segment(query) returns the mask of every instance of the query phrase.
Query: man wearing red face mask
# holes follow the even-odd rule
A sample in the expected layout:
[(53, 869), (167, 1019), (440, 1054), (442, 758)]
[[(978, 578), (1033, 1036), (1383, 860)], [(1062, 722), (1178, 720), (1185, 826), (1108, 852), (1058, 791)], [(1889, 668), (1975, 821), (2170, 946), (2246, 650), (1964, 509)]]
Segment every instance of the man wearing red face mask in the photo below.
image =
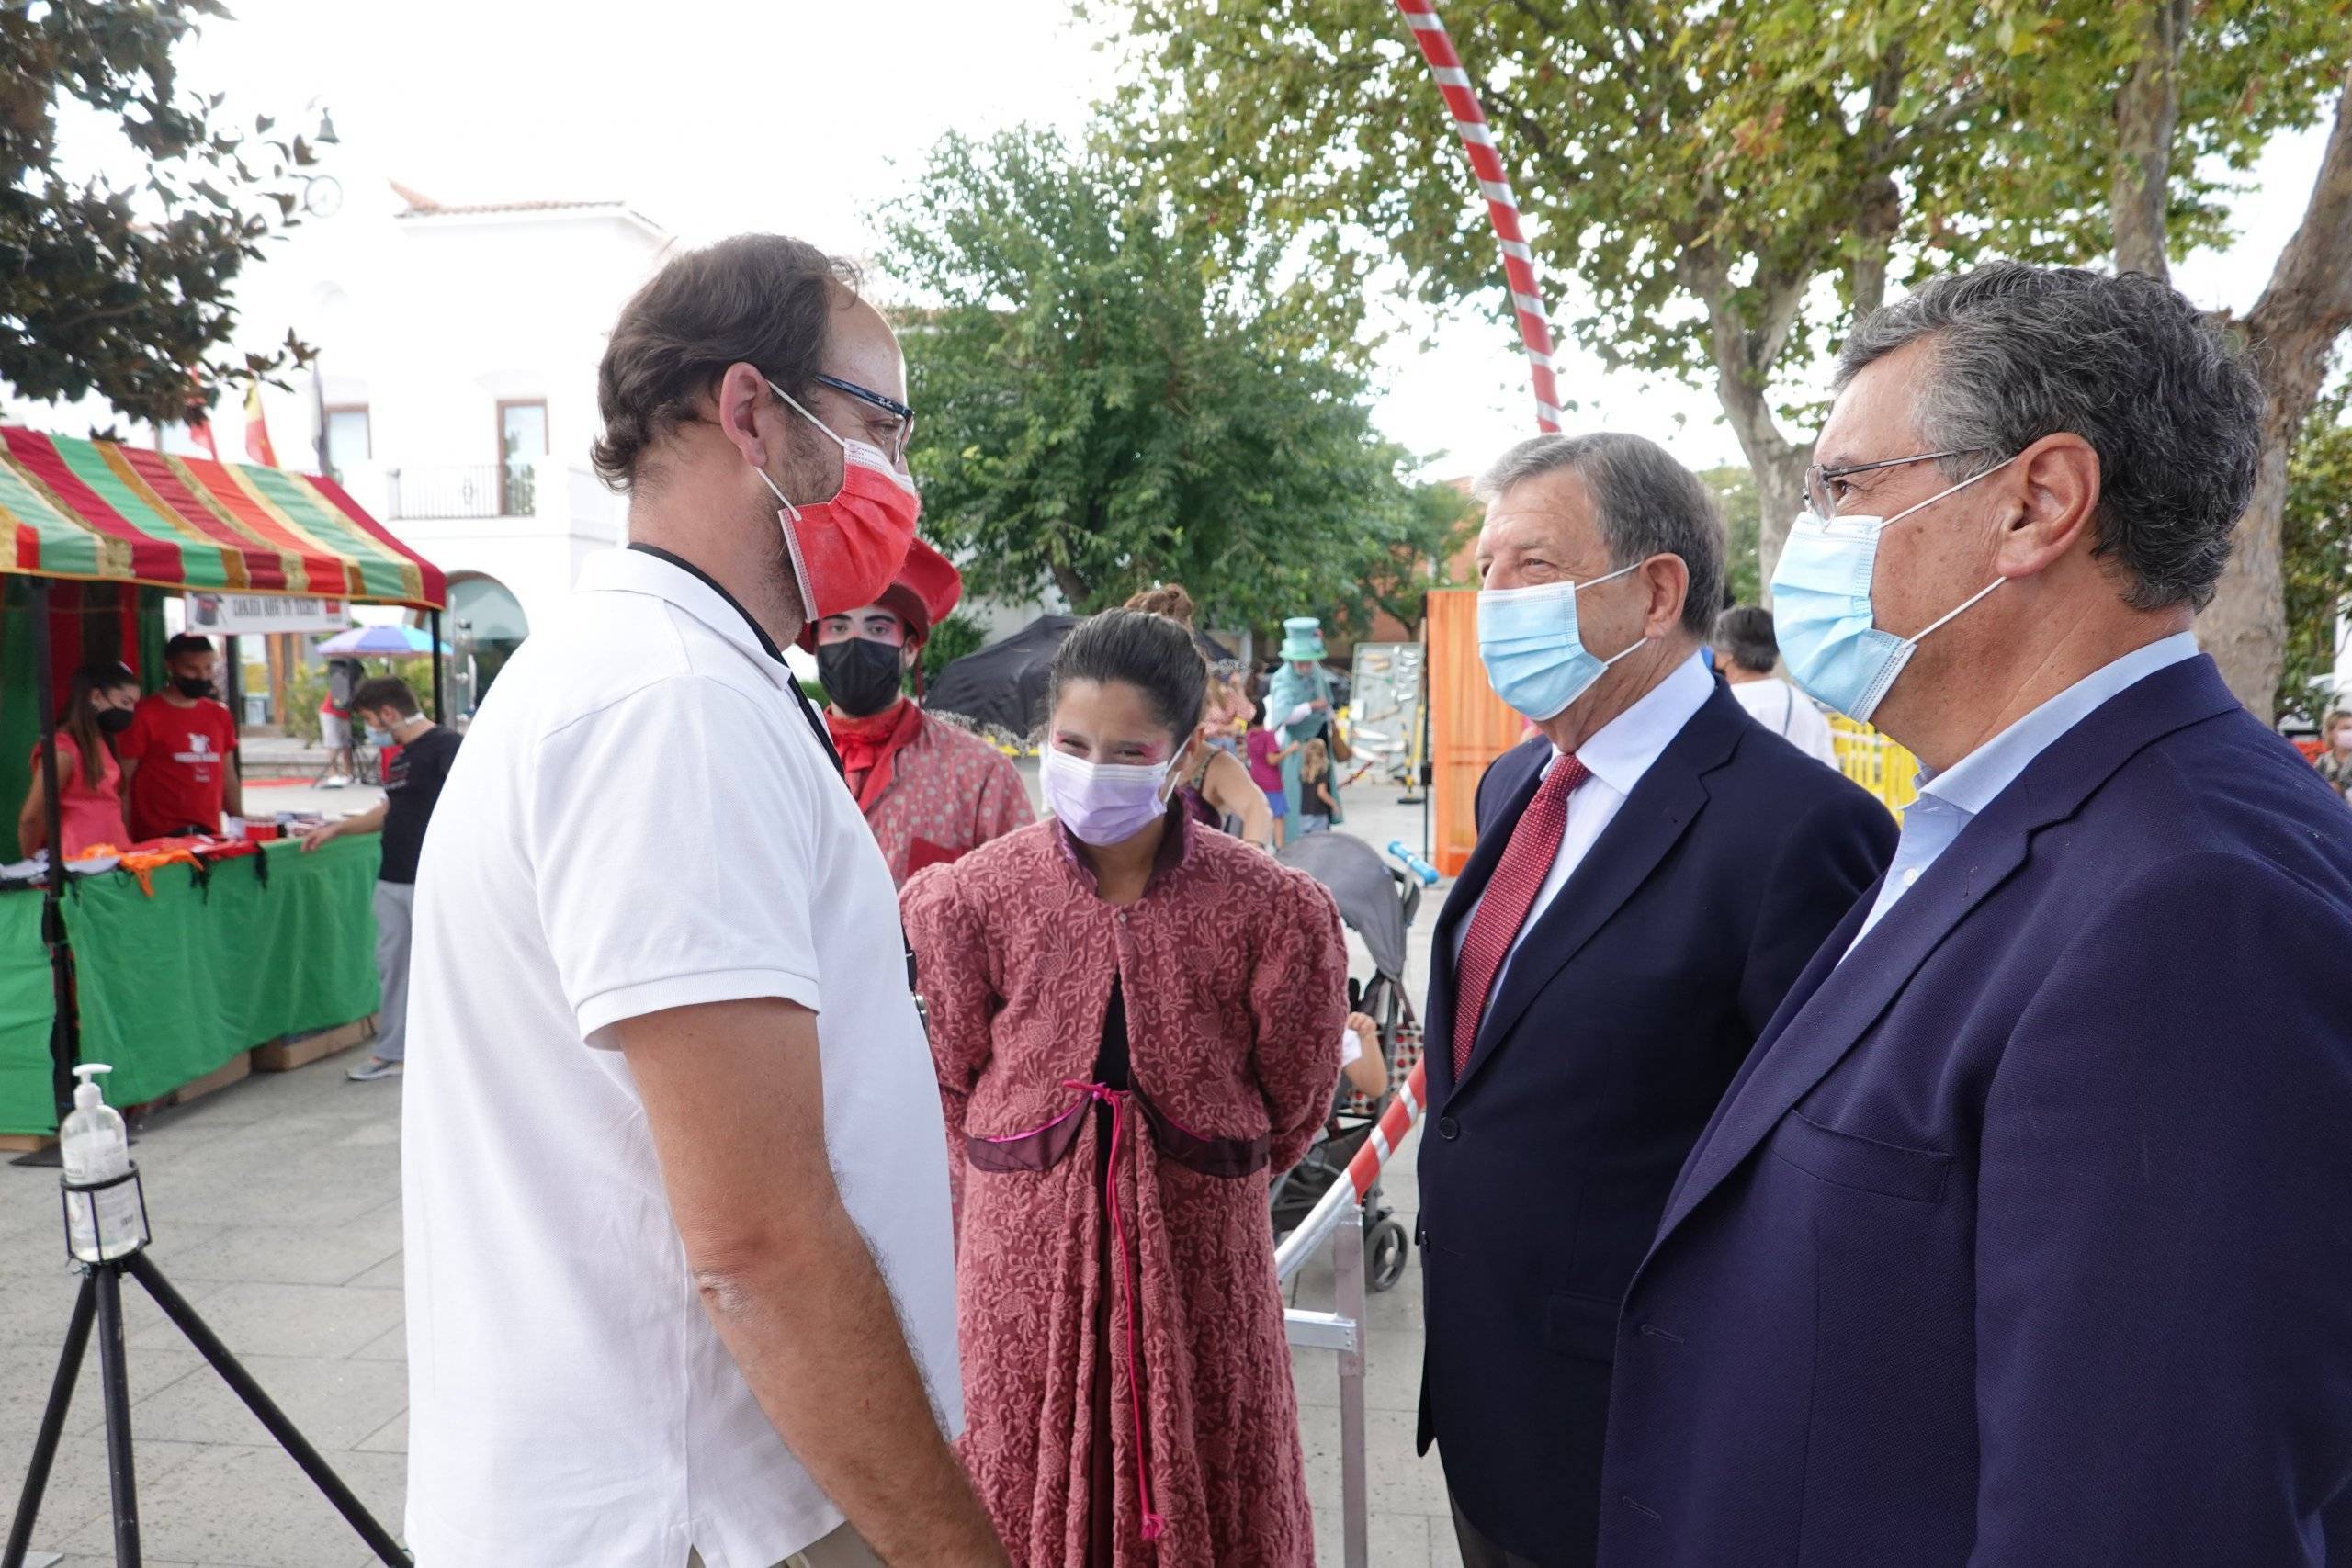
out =
[(413, 1432), (407, 1533), (419, 1560), (451, 1568), (523, 1562), (620, 1568), (648, 1563), (1001, 1564), (1006, 1560), (948, 1445), (962, 1425), (945, 1140), (888, 868), (842, 778), (823, 724), (780, 655), (808, 626), (877, 603), (907, 558), (920, 505), (902, 462), (910, 413), (899, 344), (845, 266), (799, 241), (753, 234), (673, 258), (620, 312), (599, 371), (598, 472), (629, 499), (628, 547), (584, 562), (568, 616), (539, 631), (504, 668), (450, 773), (422, 852), (414, 916), (403, 1159)]
[(929, 716), (902, 689), (933, 628), (951, 614), (960, 595), (961, 577), (944, 557), (917, 539), (897, 578), (876, 602), (803, 628), (801, 645), (814, 652), (830, 704), (825, 717), (848, 784), (875, 836), (897, 885), (927, 865), (952, 862), (968, 851), (1035, 821), (1025, 788), (1012, 762), (984, 739)]

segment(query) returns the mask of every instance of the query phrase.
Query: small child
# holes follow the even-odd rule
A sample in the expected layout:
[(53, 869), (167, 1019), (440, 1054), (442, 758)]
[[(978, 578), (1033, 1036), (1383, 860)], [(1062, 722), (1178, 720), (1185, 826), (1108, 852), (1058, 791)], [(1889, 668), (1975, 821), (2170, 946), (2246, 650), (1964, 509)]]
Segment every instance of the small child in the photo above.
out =
[(1321, 738), (1306, 741), (1301, 771), (1301, 835), (1327, 831), (1337, 807), (1329, 787), (1329, 761), (1327, 744)]
[[(1251, 779), (1266, 796), (1272, 819), (1273, 846), (1279, 850), (1285, 841), (1287, 806), (1280, 765), (1296, 748), (1282, 748), (1273, 731), (1253, 725), (1245, 737), (1247, 761)], [(1257, 705), (1257, 716), (1262, 721), (1263, 706)]]

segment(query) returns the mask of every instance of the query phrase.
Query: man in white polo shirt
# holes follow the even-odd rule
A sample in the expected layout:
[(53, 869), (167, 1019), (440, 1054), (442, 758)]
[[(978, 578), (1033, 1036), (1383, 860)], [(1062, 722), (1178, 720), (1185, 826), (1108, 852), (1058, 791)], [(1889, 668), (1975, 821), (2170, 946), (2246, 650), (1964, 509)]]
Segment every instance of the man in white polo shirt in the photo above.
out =
[(408, 1540), (423, 1568), (765, 1568), (776, 1563), (995, 1564), (1006, 1561), (948, 1445), (962, 1424), (945, 1143), (888, 872), (779, 652), (807, 620), (874, 601), (906, 553), (918, 506), (902, 469), (905, 379), (896, 340), (840, 265), (797, 240), (749, 235), (673, 259), (622, 311), (600, 370), (599, 472), (631, 496), (629, 547), (588, 561), (566, 617), (534, 636), (503, 669), (446, 785), (418, 879), (403, 1167), (412, 1404)]

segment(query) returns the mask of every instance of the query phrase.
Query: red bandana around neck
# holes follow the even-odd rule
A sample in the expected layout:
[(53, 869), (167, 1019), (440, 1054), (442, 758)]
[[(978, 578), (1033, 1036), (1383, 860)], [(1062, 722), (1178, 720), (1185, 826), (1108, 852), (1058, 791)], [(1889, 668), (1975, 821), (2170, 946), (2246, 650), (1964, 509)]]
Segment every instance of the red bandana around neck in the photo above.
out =
[(922, 709), (911, 700), (903, 699), (892, 707), (865, 718), (851, 717), (829, 707), (825, 715), (828, 728), (841, 758), (844, 776), (862, 810), (868, 810), (887, 792), (892, 781), (894, 755), (919, 735), (924, 720)]

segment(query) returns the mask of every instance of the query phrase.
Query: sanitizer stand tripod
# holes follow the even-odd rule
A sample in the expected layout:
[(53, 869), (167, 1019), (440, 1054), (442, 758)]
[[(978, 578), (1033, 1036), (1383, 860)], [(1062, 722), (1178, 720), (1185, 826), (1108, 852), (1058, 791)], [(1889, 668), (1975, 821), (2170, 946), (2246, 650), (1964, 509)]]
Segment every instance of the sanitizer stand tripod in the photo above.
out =
[[(98, 1329), (116, 1568), (139, 1568), (141, 1561), (122, 1295), (124, 1275), (135, 1279), (385, 1564), (407, 1568), (413, 1562), (168, 1280), (144, 1250), (147, 1234), (141, 1193), (138, 1237), (129, 1251), (96, 1263), (75, 1257), (84, 1276), (5, 1551), (0, 1552), (0, 1568), (22, 1568), (93, 1328)], [(62, 1184), (69, 1211), (78, 1199), (96, 1214), (96, 1193), (128, 1182), (138, 1192), (137, 1168), (104, 1182)], [(121, 1239), (99, 1235), (101, 1258)]]

